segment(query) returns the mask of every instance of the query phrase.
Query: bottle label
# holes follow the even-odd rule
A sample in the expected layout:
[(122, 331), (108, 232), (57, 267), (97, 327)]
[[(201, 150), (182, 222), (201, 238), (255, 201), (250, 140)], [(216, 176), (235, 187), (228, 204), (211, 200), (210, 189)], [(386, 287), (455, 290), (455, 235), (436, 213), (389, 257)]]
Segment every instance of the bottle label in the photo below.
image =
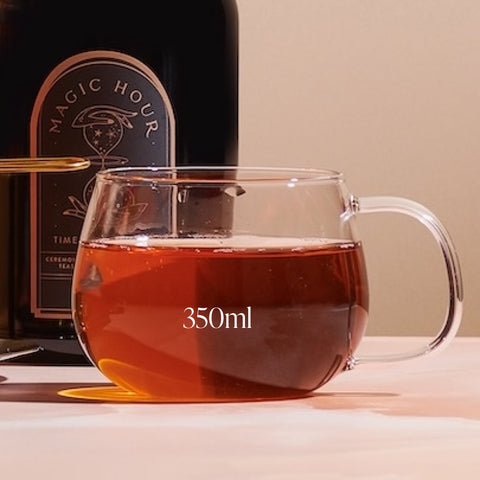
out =
[(45, 80), (36, 99), (31, 120), (30, 133), (31, 157), (76, 156), (89, 158), (91, 167), (81, 172), (31, 174), (31, 312), (38, 318), (71, 318), (71, 285), (75, 259), (81, 229), (98, 170), (118, 166), (175, 165), (175, 124), (172, 106), (164, 87), (153, 71), (136, 59), (120, 53), (107, 51), (90, 51), (69, 58), (56, 67)]

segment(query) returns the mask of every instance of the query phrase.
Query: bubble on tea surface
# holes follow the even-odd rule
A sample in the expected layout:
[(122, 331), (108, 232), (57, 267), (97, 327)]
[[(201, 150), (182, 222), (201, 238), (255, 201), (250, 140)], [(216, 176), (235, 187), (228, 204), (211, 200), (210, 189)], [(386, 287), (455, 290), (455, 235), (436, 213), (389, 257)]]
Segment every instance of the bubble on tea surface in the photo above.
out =
[(189, 194), (189, 191), (185, 188), (179, 189), (177, 196), (178, 203), (183, 204), (187, 202)]
[(237, 197), (246, 193), (245, 189), (238, 185), (234, 186), (230, 186), (225, 189), (224, 192), (228, 195), (232, 197)]

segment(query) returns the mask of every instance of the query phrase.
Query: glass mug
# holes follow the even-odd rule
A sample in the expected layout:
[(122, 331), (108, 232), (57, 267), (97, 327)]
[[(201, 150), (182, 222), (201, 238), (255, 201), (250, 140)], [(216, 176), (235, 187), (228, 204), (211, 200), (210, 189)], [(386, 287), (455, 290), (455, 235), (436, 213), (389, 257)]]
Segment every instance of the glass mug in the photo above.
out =
[[(365, 362), (401, 360), (427, 354), (455, 337), (462, 314), (462, 281), (456, 252), (446, 230), (430, 211), (413, 201), (396, 197), (354, 197), (346, 188), (342, 174), (328, 170), (232, 167), (152, 168), (119, 168), (99, 171), (82, 231), (72, 286), (73, 316), (79, 339), (88, 357), (109, 380), (128, 391), (157, 401), (232, 401), (291, 398), (309, 394), (343, 371)], [(412, 215), (430, 230), (443, 253), (449, 285), (450, 302), (437, 338), (417, 350), (393, 355), (358, 358), (354, 355), (366, 328), (369, 305), (367, 273), (361, 242), (356, 233), (355, 220), (357, 214), (388, 211)]]

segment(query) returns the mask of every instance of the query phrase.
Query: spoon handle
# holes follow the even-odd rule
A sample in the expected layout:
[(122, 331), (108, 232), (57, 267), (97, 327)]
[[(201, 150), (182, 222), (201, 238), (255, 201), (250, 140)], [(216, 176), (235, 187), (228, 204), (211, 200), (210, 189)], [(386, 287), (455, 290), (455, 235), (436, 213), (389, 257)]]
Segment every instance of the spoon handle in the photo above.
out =
[(90, 165), (90, 161), (84, 158), (76, 157), (46, 157), (42, 158), (18, 158), (0, 159), (0, 173), (14, 173), (37, 172), (50, 172), (73, 171), (82, 170), (88, 168)]
[(35, 353), (43, 350), (42, 347), (21, 341), (11, 340), (0, 340), (0, 362), (10, 360), (21, 356)]

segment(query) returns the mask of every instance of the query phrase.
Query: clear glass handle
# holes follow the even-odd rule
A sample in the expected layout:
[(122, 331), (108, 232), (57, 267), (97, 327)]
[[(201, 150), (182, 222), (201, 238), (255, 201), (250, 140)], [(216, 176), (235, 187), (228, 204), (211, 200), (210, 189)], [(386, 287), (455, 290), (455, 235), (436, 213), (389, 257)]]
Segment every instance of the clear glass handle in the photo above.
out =
[(430, 343), (412, 351), (387, 355), (373, 355), (354, 358), (349, 362), (348, 368), (361, 364), (375, 362), (390, 362), (404, 360), (419, 357), (445, 346), (455, 337), (460, 324), (463, 308), (463, 287), (459, 262), (454, 245), (446, 229), (433, 213), (421, 204), (405, 198), (386, 196), (374, 196), (370, 197), (351, 197), (351, 210), (356, 214), (361, 214), (385, 212), (405, 214), (418, 220), (429, 230), (436, 240), (444, 258), (449, 287), (449, 302), (446, 316), (438, 334)]

